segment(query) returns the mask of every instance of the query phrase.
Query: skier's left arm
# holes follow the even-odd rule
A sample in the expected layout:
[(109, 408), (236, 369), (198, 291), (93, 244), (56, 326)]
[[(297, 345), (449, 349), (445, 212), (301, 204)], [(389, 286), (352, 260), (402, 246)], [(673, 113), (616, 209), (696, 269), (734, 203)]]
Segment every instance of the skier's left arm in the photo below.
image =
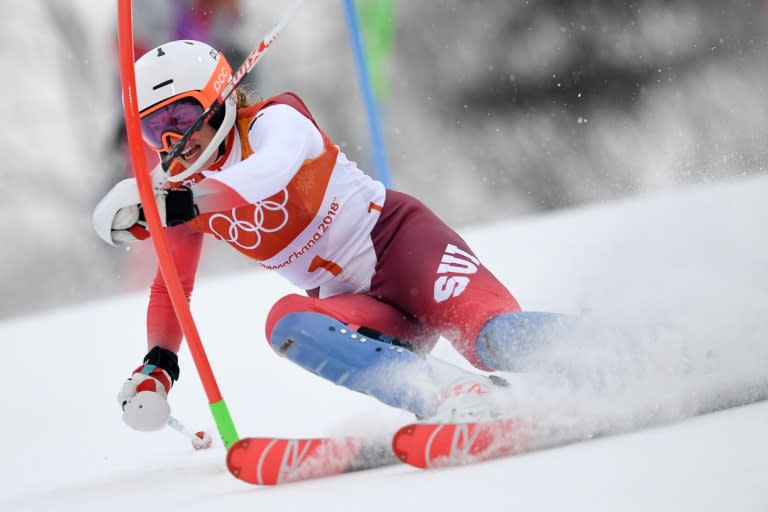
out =
[[(143, 240), (150, 236), (143, 207), (135, 178), (128, 178), (117, 183), (105, 196), (95, 208), (92, 219), (94, 227), (98, 235), (106, 242), (111, 245), (117, 246)], [(163, 226), (173, 227), (190, 221), (199, 214), (189, 187), (182, 186), (171, 189), (164, 189), (157, 192), (155, 198)]]
[[(180, 373), (177, 354), (179, 350), (183, 334), (176, 316), (162, 273), (158, 269), (151, 288), (150, 299), (147, 311), (147, 341), (149, 351), (143, 359), (143, 363), (133, 370), (129, 378), (123, 383), (118, 394), (118, 403), (123, 408), (123, 421), (136, 430), (157, 430), (166, 425), (170, 415), (170, 407), (167, 400), (168, 395), (174, 383), (179, 379)], [(187, 301), (191, 296), (202, 246), (202, 234), (182, 225), (167, 230), (168, 241)]]
[(191, 187), (196, 205), (201, 213), (226, 210), (258, 202), (277, 193), (287, 185), (306, 160), (317, 156), (323, 151), (323, 141), (320, 132), (310, 120), (289, 105), (278, 104), (267, 107), (259, 113), (248, 129), (248, 140), (254, 152), (249, 157), (199, 182)]

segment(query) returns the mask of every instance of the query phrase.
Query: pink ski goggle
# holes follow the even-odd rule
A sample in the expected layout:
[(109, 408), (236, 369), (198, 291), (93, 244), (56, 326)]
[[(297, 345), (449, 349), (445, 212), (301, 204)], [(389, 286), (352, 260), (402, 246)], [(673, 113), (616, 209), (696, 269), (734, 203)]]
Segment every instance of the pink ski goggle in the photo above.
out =
[(187, 97), (171, 103), (156, 110), (141, 118), (140, 123), (143, 137), (146, 143), (155, 150), (165, 152), (170, 150), (174, 142), (179, 140), (184, 133), (192, 126), (204, 110), (201, 104), (194, 99)]

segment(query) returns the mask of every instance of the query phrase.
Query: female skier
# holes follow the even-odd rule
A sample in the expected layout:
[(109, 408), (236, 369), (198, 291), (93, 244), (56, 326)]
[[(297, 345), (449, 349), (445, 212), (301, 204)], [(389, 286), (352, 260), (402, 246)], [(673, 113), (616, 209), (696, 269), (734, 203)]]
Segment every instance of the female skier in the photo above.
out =
[[(427, 355), (442, 334), (473, 365), (482, 370), (513, 370), (520, 357), (529, 350), (540, 327), (551, 322), (550, 314), (522, 312), (516, 300), (479, 260), (464, 241), (417, 199), (385, 187), (365, 174), (334, 144), (296, 94), (285, 93), (252, 103), (238, 90), (203, 128), (194, 133), (168, 172), (168, 184), (156, 197), (187, 298), (192, 291), (204, 234), (210, 234), (284, 277), (307, 294), (289, 294), (276, 302), (266, 318), (266, 338), (276, 352), (319, 376), (425, 418), (454, 411), (462, 400), (476, 410), (478, 397), (489, 392), (491, 380), (478, 374), (458, 385)], [(200, 41), (180, 40), (157, 46), (135, 63), (137, 95), (144, 141), (161, 155), (168, 150), (215, 99), (232, 74), (225, 56)], [(158, 430), (168, 421), (167, 394), (179, 376), (177, 355), (182, 336), (160, 271), (152, 283), (147, 316), (148, 352), (117, 395), (126, 423), (139, 430)], [(149, 237), (134, 178), (119, 182), (97, 206), (93, 221), (98, 234), (109, 244), (118, 245)]]

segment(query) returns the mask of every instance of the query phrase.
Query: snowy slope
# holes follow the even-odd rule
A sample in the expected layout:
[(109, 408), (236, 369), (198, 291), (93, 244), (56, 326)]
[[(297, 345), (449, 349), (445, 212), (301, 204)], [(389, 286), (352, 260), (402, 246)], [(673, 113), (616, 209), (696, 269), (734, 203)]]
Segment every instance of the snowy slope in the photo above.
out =
[[(145, 352), (143, 319), (146, 297), (142, 293), (0, 324), (5, 363), (0, 374), (2, 394), (0, 510), (134, 510), (143, 508), (189, 510), (449, 510), (490, 507), (496, 510), (768, 510), (768, 401), (693, 417), (696, 412), (752, 401), (766, 395), (768, 314), (768, 236), (763, 224), (768, 216), (768, 179), (763, 177), (706, 186), (473, 229), (463, 233), (486, 265), (495, 270), (527, 309), (558, 310), (600, 320), (610, 331), (578, 340), (547, 355), (557, 370), (545, 385), (526, 374), (518, 377), (519, 407), (555, 418), (570, 429), (568, 437), (606, 433), (615, 435), (464, 468), (425, 472), (401, 466), (273, 488), (257, 488), (243, 484), (226, 474), (221, 445), (202, 453), (193, 452), (184, 438), (171, 430), (150, 434), (135, 433), (122, 425), (115, 399), (116, 389)], [(293, 290), (274, 275), (256, 271), (199, 283), (192, 305), (211, 363), (241, 435), (314, 435), (392, 428), (409, 416), (315, 378), (274, 355), (263, 340), (263, 320), (272, 301)], [(187, 350), (182, 351), (182, 378), (172, 392), (173, 414), (193, 429), (214, 429)], [(455, 352), (445, 343), (438, 346), (437, 355), (461, 364)], [(548, 369), (540, 360), (530, 370)]]

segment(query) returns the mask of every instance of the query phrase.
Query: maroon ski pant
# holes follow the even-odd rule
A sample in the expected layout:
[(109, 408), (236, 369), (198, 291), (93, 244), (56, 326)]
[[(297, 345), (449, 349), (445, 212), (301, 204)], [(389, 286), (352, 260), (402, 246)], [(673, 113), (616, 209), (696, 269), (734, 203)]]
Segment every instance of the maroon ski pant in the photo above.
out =
[(309, 296), (295, 294), (287, 295), (275, 303), (267, 318), (266, 333), (269, 340), (274, 325), (286, 314), (303, 311), (322, 313), (354, 327), (365, 326), (409, 342), (420, 350), (431, 351), (440, 336), (444, 337), (471, 363), (480, 369), (486, 369), (478, 359), (475, 346), (478, 332), (487, 321), (502, 313), (520, 311), (520, 306), (511, 294), (477, 258), (463, 239), (418, 200), (404, 193), (388, 190), (382, 213), (371, 234), (377, 261), (369, 293), (345, 294), (320, 299), (315, 292), (309, 290)]

